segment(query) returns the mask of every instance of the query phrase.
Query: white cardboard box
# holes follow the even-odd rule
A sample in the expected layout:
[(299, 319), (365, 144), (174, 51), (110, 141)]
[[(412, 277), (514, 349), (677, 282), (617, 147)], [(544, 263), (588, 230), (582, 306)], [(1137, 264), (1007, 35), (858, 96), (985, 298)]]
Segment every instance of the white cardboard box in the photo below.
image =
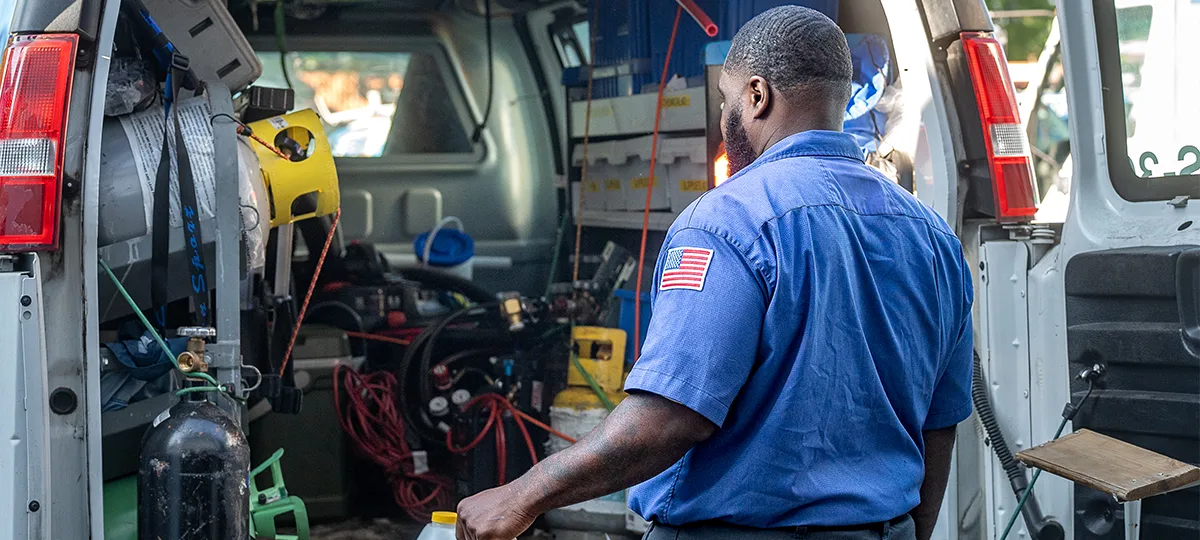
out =
[[(573, 210), (579, 207), (580, 202), (579, 197), (581, 188), (585, 190), (581, 208), (587, 210), (604, 210), (606, 205), (606, 195), (602, 189), (604, 177), (608, 168), (607, 164), (602, 161), (603, 148), (597, 148), (598, 144), (589, 144), (587, 159), (588, 165), (580, 182), (573, 184), (571, 206)], [(579, 145), (574, 148), (572, 162), (575, 167), (583, 167), (583, 145)]]
[(664, 142), (661, 157), (666, 164), (668, 193), (672, 212), (678, 214), (710, 188), (709, 171), (707, 160), (707, 141), (704, 137), (669, 138)]
[[(646, 136), (625, 141), (627, 154), (631, 156), (624, 169), (623, 182), (626, 186), (626, 208), (631, 211), (645, 211), (647, 192), (651, 184), (650, 172), (653, 137)], [(670, 204), (667, 186), (667, 166), (661, 158), (655, 162), (655, 170), (650, 198), (650, 210), (670, 210)], [(662, 146), (664, 139), (660, 137), (659, 144), (659, 154), (662, 155)]]

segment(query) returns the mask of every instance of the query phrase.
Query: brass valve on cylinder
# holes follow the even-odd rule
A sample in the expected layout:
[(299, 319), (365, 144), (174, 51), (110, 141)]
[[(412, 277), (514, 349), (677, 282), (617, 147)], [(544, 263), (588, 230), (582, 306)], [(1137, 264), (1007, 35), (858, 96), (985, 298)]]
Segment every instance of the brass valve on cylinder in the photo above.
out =
[(178, 356), (177, 361), (180, 370), (187, 374), (199, 372), (207, 372), (209, 367), (206, 358), (206, 347), (207, 339), (216, 337), (216, 329), (208, 327), (182, 327), (177, 330), (178, 336), (189, 338), (186, 349)]

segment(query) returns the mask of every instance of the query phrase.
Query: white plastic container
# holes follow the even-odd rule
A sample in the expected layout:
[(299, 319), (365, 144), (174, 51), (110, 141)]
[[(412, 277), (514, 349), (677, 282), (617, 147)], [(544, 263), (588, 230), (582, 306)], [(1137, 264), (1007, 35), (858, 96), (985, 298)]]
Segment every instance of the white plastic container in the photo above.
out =
[(662, 142), (663, 150), (659, 156), (666, 164), (668, 193), (672, 212), (678, 214), (710, 188), (707, 161), (707, 140), (702, 137), (668, 139)]
[(431, 517), (431, 521), (422, 531), (416, 540), (456, 540), (456, 529), (457, 515), (453, 512), (434, 512)]
[[(625, 533), (626, 527), (626, 490), (548, 512), (545, 516), (548, 525), (555, 529), (603, 532), (615, 534)], [(571, 387), (558, 396), (550, 410), (551, 425), (556, 430), (576, 439), (581, 439), (602, 423), (609, 413), (592, 394), (588, 394), (592, 391)], [(546, 443), (548, 454), (558, 453), (571, 445), (567, 442), (552, 436)], [(563, 394), (578, 396), (585, 401), (572, 401), (569, 406), (562, 398)], [(594, 401), (589, 408), (587, 401)]]

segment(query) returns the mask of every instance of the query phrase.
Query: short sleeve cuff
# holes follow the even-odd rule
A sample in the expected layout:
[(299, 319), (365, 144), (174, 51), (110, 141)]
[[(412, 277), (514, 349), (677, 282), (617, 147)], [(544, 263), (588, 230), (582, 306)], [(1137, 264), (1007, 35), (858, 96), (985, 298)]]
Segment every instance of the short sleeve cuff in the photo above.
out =
[(729, 406), (690, 382), (682, 378), (635, 365), (628, 376), (625, 385), (625, 391), (640, 391), (658, 395), (685, 406), (704, 417), (718, 426), (722, 425), (728, 413)]
[(930, 412), (927, 416), (922, 430), (929, 431), (947, 428), (957, 425), (968, 418), (972, 411), (972, 405), (970, 403), (953, 410), (941, 412)]

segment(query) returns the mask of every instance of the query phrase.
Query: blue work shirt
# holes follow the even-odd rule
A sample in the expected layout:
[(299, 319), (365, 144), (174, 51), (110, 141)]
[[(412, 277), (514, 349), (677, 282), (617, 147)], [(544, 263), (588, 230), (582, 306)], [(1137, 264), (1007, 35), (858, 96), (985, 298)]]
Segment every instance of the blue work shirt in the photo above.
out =
[(642, 355), (626, 381), (626, 390), (654, 393), (689, 407), (720, 428), (663, 473), (632, 490), (630, 507), (648, 520), (675, 526), (711, 520), (756, 528), (857, 525), (891, 520), (915, 508), (924, 476), (923, 431), (950, 427), (969, 417), (973, 357), (971, 276), (958, 238), (937, 214), (865, 163), (853, 136), (836, 132), (812, 131), (794, 135), (776, 144), (750, 166), (694, 202), (670, 228), (657, 263), (652, 317)]

